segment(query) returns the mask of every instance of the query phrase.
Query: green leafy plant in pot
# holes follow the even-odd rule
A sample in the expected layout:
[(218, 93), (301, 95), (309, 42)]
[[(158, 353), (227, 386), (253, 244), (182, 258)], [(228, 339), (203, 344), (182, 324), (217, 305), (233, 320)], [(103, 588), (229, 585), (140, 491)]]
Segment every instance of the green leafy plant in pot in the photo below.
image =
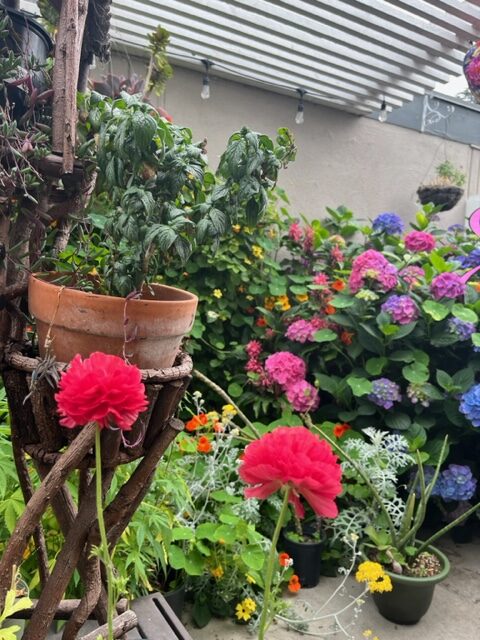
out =
[[(97, 192), (102, 194), (103, 212), (95, 217), (98, 198), (91, 203), (84, 246), (79, 248), (87, 258), (77, 261), (78, 254), (65, 261), (61, 251), (56, 264), (57, 273), (46, 278), (32, 277), (29, 284), (29, 307), (37, 322), (41, 356), (50, 349), (59, 361), (68, 361), (75, 352), (85, 355), (97, 349), (131, 358), (132, 362), (144, 368), (171, 367), (183, 336), (192, 328), (198, 297), (185, 291), (158, 284), (158, 276), (174, 255), (185, 262), (197, 245), (209, 239), (214, 247), (235, 221), (244, 219), (254, 225), (268, 205), (267, 191), (275, 185), (280, 168), (294, 157), (294, 145), (287, 131), (280, 131), (276, 145), (268, 138), (245, 128), (231, 137), (216, 176), (208, 171), (204, 143), (194, 144), (190, 130), (169, 123), (139, 97), (123, 92), (119, 99), (110, 99), (93, 92), (81, 98), (79, 131), (82, 153), (90, 155), (97, 167)], [(93, 218), (97, 221), (98, 246), (103, 250), (93, 260), (88, 252)]]
[[(407, 497), (404, 501), (398, 491), (393, 500), (387, 500), (380, 493), (362, 461), (362, 455), (354, 455), (331, 438), (325, 430), (314, 425), (308, 416), (304, 416), (306, 424), (329, 441), (351, 470), (355, 471), (369, 490), (373, 521), (363, 529), (364, 542), (363, 547), (366, 558), (382, 564), (394, 587), (391, 592), (373, 594), (375, 603), (381, 614), (389, 620), (398, 624), (416, 624), (430, 607), (435, 585), (447, 577), (450, 570), (449, 558), (433, 545), (436, 540), (476, 511), (480, 507), (478, 503), (424, 541), (418, 541), (417, 536), (425, 520), (427, 505), (438, 478), (441, 466), (446, 457), (448, 441), (446, 436), (438, 456), (438, 460), (431, 478), (427, 479), (423, 464), (424, 455), (415, 450), (416, 469), (411, 481)], [(405, 453), (409, 450), (408, 441), (400, 435), (390, 434), (388, 437), (398, 439), (397, 445), (401, 446), (403, 440)], [(384, 432), (367, 429), (373, 442), (386, 436)]]
[(446, 160), (436, 167), (437, 178), (430, 183), (423, 185), (418, 188), (417, 193), (420, 203), (424, 205), (431, 203), (435, 205), (442, 211), (446, 211), (452, 209), (460, 200), (464, 192), (463, 188), (466, 178), (465, 174), (459, 170), (449, 161)]
[(279, 550), (286, 552), (292, 559), (295, 573), (298, 577), (302, 588), (312, 588), (318, 585), (320, 579), (321, 569), (321, 559), (323, 547), (321, 524), (321, 519), (317, 518), (312, 522), (303, 525), (298, 517), (294, 513), (294, 527), (287, 526), (282, 532), (278, 546)]

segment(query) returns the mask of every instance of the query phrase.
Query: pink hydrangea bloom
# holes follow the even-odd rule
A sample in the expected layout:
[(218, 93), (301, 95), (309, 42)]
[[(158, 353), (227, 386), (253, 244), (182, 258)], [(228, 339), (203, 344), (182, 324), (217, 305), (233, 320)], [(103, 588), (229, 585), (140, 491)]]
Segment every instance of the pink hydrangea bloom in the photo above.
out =
[(341, 467), (337, 457), (328, 443), (320, 439), (303, 426), (297, 427), (278, 427), (273, 431), (264, 435), (247, 446), (239, 470), (239, 476), (243, 481), (251, 486), (245, 489), (245, 497), (251, 498), (265, 499), (283, 487), (289, 487), (289, 500), (294, 506), (297, 515), (303, 518), (305, 510), (300, 500), (300, 495), (308, 502), (317, 515), (332, 518), (338, 516), (338, 509), (334, 499), (342, 492), (341, 477)]
[(288, 233), (288, 235), (294, 242), (298, 243), (302, 240), (303, 236), (303, 231), (298, 222), (293, 222), (290, 227)]
[(395, 266), (390, 263), (386, 259), (380, 252), (370, 249), (357, 256), (353, 261), (351, 273), (349, 280), (349, 287), (352, 293), (356, 293), (364, 286), (367, 279), (377, 281), (383, 291), (388, 291), (394, 288), (397, 283), (397, 270)]
[(328, 286), (328, 278), (325, 274), (321, 273), (316, 273), (313, 279), (313, 284), (326, 286), (327, 284)]
[(440, 274), (433, 278), (431, 283), (430, 290), (434, 299), (439, 300), (442, 298), (454, 299), (464, 294), (466, 289), (466, 286), (461, 277), (457, 273), (448, 272)]
[(433, 235), (429, 233), (421, 231), (412, 231), (405, 236), (404, 240), (406, 249), (413, 252), (419, 252), (424, 251), (428, 252), (432, 251), (435, 247), (436, 241)]
[(309, 321), (302, 319), (300, 319), (293, 322), (287, 329), (285, 336), (290, 340), (302, 343), (309, 342), (313, 341), (313, 335), (318, 329)]
[(296, 382), (305, 378), (306, 372), (306, 366), (302, 358), (288, 352), (283, 351), (272, 354), (265, 360), (265, 368), (271, 379), (285, 389)]
[(301, 412), (306, 412), (315, 410), (319, 404), (319, 398), (317, 389), (305, 380), (301, 380), (287, 387), (286, 392), (287, 398), (295, 410)]
[(252, 340), (245, 345), (245, 350), (249, 358), (258, 358), (262, 351), (262, 347), (261, 343), (257, 340)]
[(330, 255), (333, 261), (337, 263), (343, 263), (345, 259), (343, 253), (340, 248), (336, 245), (330, 250)]
[(406, 267), (399, 272), (399, 275), (409, 286), (411, 288), (419, 284), (419, 278), (423, 278), (425, 275), (423, 268), (415, 265), (411, 265)]

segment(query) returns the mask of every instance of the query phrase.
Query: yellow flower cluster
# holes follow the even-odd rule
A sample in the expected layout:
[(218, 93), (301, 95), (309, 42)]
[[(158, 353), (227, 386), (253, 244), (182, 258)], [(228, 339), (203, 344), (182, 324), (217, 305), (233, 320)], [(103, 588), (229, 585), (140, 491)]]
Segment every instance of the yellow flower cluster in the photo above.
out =
[(373, 632), (371, 629), (367, 629), (361, 634), (366, 638), (371, 638), (371, 640), (379, 640), (379, 638), (377, 635), (373, 636)]
[(393, 587), (390, 577), (385, 572), (381, 564), (370, 561), (365, 561), (359, 565), (355, 577), (358, 582), (366, 582), (370, 592), (385, 592), (392, 591)]
[(237, 411), (232, 404), (227, 404), (222, 406), (222, 420), (226, 421), (229, 420), (233, 419), (233, 418), (237, 413)]
[(296, 295), (296, 300), (300, 303), (302, 303), (308, 301), (309, 297), (308, 294), (300, 294)]
[(247, 621), (251, 618), (252, 613), (256, 611), (256, 604), (253, 599), (249, 598), (245, 598), (242, 602), (238, 603), (236, 606), (235, 614), (238, 620), (242, 620)]
[(223, 297), (223, 292), (219, 289), (218, 288), (213, 290), (213, 296), (219, 299)]
[(270, 311), (276, 308), (282, 311), (288, 311), (291, 307), (289, 299), (287, 295), (284, 295), (276, 297), (270, 296), (264, 299), (264, 305), (266, 309)]
[(224, 573), (224, 570), (222, 566), (220, 565), (218, 565), (218, 566), (211, 569), (211, 574), (215, 579), (219, 579), (223, 577)]
[(252, 248), (252, 254), (253, 254), (255, 258), (261, 259), (265, 258), (264, 257), (263, 249), (260, 246), (256, 245), (253, 245)]

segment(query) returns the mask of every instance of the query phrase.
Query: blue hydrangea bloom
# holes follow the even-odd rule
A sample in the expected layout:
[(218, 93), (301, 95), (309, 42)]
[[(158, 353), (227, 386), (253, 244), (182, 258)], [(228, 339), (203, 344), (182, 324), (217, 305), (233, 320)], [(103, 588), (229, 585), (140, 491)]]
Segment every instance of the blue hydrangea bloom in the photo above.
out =
[(372, 391), (368, 396), (369, 399), (377, 405), (389, 410), (396, 401), (401, 401), (400, 386), (387, 378), (381, 378), (376, 380), (372, 381)]
[(469, 339), (476, 330), (476, 325), (471, 322), (464, 321), (458, 318), (451, 318), (448, 322), (448, 328), (451, 333), (457, 336), (460, 341), (465, 341)]
[(391, 235), (401, 234), (404, 228), (404, 224), (401, 218), (397, 214), (389, 212), (379, 214), (373, 221), (372, 226), (374, 232), (380, 233), (382, 232)]
[(439, 476), (436, 487), (441, 498), (447, 502), (454, 501), (466, 501), (472, 498), (475, 493), (477, 485), (477, 479), (473, 477), (471, 469), (465, 465), (450, 464), (448, 468), (443, 471)]
[(461, 395), (461, 399), (459, 409), (475, 427), (480, 427), (480, 383), (473, 386), (466, 392)]
[(480, 248), (475, 248), (469, 255), (465, 256), (455, 256), (454, 259), (457, 263), (458, 262), (461, 268), (472, 268), (480, 265)]

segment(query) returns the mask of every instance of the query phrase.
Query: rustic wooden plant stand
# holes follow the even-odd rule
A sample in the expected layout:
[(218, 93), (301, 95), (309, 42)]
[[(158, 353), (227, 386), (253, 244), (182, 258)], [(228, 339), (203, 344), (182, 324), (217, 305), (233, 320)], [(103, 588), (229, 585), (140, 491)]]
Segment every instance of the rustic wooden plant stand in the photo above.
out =
[[(36, 547), (42, 590), (41, 595), (27, 615), (31, 618), (22, 640), (44, 640), (54, 618), (68, 619), (61, 640), (75, 640), (85, 621), (93, 615), (101, 626), (95, 632), (83, 636), (83, 640), (106, 638), (106, 593), (103, 580), (104, 570), (98, 557), (92, 554), (92, 548), (100, 543), (96, 514), (95, 483), (93, 476), (95, 425), (73, 430), (64, 429), (59, 425), (54, 397), (55, 391), (44, 378), (39, 380), (30, 393), (30, 382), (40, 360), (23, 356), (19, 351), (10, 350), (6, 353), (2, 374), (11, 411), (12, 442), (16, 466), (26, 505), (0, 561), (0, 600), (4, 599), (15, 569), (21, 563), (23, 554), (32, 536)], [(114, 547), (148, 490), (161, 456), (183, 427), (183, 423), (173, 416), (191, 378), (192, 364), (190, 357), (181, 353), (173, 367), (161, 370), (143, 370), (142, 375), (149, 401), (149, 408), (137, 421), (127, 435), (130, 445), (124, 446), (120, 431), (105, 430), (102, 434), (102, 450), (103, 490), (106, 495), (117, 465), (139, 459), (139, 463), (129, 479), (120, 487), (104, 511), (108, 542)], [(41, 518), (50, 504), (65, 540), (50, 574), (47, 552)], [(137, 624), (136, 614), (126, 609), (126, 600), (117, 606), (118, 615), (114, 620), (115, 638), (120, 638)], [(85, 590), (81, 600), (62, 600), (75, 568), (79, 573)], [(28, 454), (42, 480), (38, 489), (33, 487), (26, 460)], [(78, 474), (78, 501), (74, 499), (66, 483), (71, 474)], [(57, 365), (61, 369), (67, 365)]]

